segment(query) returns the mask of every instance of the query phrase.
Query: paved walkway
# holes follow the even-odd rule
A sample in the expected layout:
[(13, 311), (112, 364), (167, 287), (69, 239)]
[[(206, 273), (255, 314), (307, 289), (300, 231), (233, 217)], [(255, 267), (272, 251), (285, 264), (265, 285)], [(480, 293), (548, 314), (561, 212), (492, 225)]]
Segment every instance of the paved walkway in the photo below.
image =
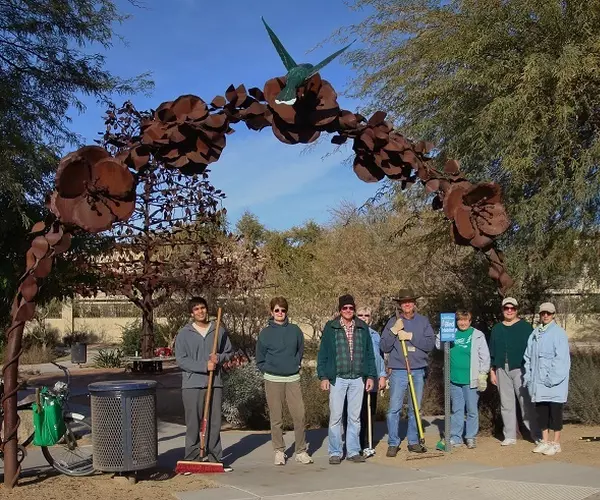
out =
[[(245, 500), (291, 498), (302, 500), (363, 500), (367, 498), (417, 500), (523, 500), (600, 500), (600, 469), (559, 462), (560, 458), (533, 465), (497, 468), (466, 462), (427, 466), (420, 466), (417, 460), (412, 468), (398, 467), (372, 463), (357, 464), (345, 462), (338, 466), (328, 465), (326, 429), (308, 432), (308, 440), (316, 464), (305, 466), (289, 460), (285, 467), (272, 466), (272, 451), (269, 434), (232, 431), (222, 433), (226, 459), (236, 470), (232, 473), (206, 476), (220, 484), (217, 488), (174, 494), (179, 500)], [(185, 428), (181, 425), (159, 422), (159, 465), (172, 469), (183, 454)], [(24, 474), (36, 472), (47, 466), (38, 449), (32, 448), (24, 465)], [(287, 433), (285, 437), (288, 445), (293, 445), (293, 433)], [(292, 456), (293, 446), (289, 446), (288, 455)], [(438, 432), (432, 424), (430, 432)]]

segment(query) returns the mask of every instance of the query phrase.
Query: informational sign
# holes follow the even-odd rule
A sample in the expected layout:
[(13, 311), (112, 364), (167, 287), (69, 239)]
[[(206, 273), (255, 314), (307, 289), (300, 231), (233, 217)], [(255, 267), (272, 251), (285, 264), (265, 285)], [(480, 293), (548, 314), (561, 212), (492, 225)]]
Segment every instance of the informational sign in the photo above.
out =
[(455, 341), (456, 325), (456, 317), (455, 313), (440, 313), (440, 340), (443, 342), (451, 342)]

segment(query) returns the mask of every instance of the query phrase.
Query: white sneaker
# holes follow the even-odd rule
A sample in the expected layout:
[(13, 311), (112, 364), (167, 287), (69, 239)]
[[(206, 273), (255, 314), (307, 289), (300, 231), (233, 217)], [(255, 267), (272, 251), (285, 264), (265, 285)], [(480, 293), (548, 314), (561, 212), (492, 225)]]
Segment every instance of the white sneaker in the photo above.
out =
[(501, 443), (500, 442), (501, 446), (509, 446), (518, 444), (516, 439), (506, 438)]
[(561, 452), (561, 445), (558, 443), (551, 442), (553, 443), (549, 443), (548, 448), (544, 451), (542, 453), (547, 456), (552, 456), (556, 454)]
[(300, 452), (295, 455), (295, 460), (300, 463), (305, 464), (311, 464), (313, 463), (313, 459), (309, 456), (307, 452)]
[(274, 465), (277, 465), (275, 466), (285, 465), (287, 456), (281, 451), (277, 451), (275, 452)]
[(544, 441), (540, 441), (537, 445), (532, 451), (534, 453), (544, 453), (550, 446), (550, 444), (549, 443)]

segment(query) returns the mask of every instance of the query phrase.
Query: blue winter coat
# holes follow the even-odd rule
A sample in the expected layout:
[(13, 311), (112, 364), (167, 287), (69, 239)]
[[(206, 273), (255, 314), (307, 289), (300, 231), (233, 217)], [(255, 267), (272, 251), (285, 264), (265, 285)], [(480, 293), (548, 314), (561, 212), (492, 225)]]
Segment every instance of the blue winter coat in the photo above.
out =
[(570, 360), (570, 352), (566, 332), (553, 321), (544, 332), (539, 326), (534, 330), (529, 338), (524, 357), (525, 368), (524, 381), (533, 402), (550, 402), (565, 403), (567, 400), (569, 380)]

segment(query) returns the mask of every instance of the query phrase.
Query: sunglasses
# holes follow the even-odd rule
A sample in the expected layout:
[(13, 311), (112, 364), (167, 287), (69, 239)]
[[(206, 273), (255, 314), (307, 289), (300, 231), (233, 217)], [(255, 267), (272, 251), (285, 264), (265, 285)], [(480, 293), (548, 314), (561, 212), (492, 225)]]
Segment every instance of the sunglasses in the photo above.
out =
[(503, 310), (508, 311), (516, 310), (516, 308), (511, 306), (505, 306), (503, 309)]
[(341, 310), (348, 311), (354, 311), (355, 308), (352, 306), (345, 306), (341, 308), (343, 309)]
[(552, 316), (555, 314), (550, 312), (544, 311), (543, 311), (539, 313), (541, 314), (539, 315), (545, 315)]
[(363, 317), (368, 318), (371, 316), (368, 314), (358, 314), (356, 315), (361, 318)]
[(286, 313), (286, 309), (282, 308), (277, 308), (273, 310), (273, 312), (278, 313)]

